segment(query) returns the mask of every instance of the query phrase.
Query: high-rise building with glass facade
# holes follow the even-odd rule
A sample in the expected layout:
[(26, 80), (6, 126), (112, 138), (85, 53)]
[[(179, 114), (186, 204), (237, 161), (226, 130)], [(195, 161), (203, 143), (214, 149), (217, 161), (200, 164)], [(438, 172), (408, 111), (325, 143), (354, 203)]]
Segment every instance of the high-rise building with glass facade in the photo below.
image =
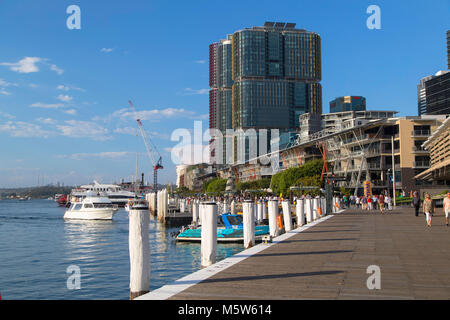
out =
[[(210, 82), (211, 92), (222, 90), (222, 96), (218, 99), (219, 94), (212, 94), (215, 98), (210, 101), (210, 126), (221, 130), (232, 129), (236, 130), (259, 129), (279, 129), (283, 132), (298, 130), (300, 126), (299, 121), (299, 116), (304, 113), (322, 114), (321, 65), (321, 40), (318, 34), (301, 29), (295, 29), (295, 23), (266, 22), (263, 27), (254, 27), (236, 31), (225, 40), (210, 45)], [(239, 139), (246, 139), (234, 136), (234, 143)], [(233, 152), (236, 153), (236, 145)]]
[(365, 111), (366, 109), (366, 100), (364, 97), (360, 96), (345, 96), (343, 97), (339, 97), (330, 102), (330, 113), (342, 112), (351, 111)]

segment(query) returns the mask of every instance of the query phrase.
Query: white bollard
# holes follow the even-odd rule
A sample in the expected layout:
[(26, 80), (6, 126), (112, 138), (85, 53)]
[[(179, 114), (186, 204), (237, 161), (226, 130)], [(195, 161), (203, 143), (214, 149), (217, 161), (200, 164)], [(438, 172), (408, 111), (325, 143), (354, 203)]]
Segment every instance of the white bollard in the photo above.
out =
[(149, 292), (150, 272), (150, 257), (149, 234), (149, 216), (147, 210), (129, 210), (129, 244), (130, 266), (130, 299), (133, 299), (146, 293)]
[(234, 198), (231, 203), (231, 211), (230, 209), (231, 214), (236, 214), (236, 204)]
[(229, 209), (228, 203), (226, 199), (224, 199), (223, 206), (223, 213), (229, 213), (230, 211), (230, 207)]
[(278, 201), (276, 200), (270, 200), (268, 204), (268, 215), (270, 235), (273, 237), (277, 237), (279, 232), (277, 223), (278, 209)]
[(313, 221), (313, 217), (312, 213), (313, 209), (313, 203), (312, 205), (313, 199), (309, 198), (310, 199), (306, 198), (305, 201), (306, 201), (305, 205), (306, 211), (306, 215), (307, 223), (309, 223)]
[(292, 222), (291, 209), (291, 205), (289, 200), (286, 200), (282, 202), (283, 215), (284, 221), (285, 232), (288, 232), (292, 230), (293, 229)]
[(254, 246), (255, 244), (255, 207), (253, 202), (251, 201), (245, 201), (243, 204), (243, 230), (244, 244), (244, 248), (247, 249)]
[(314, 198), (313, 200), (313, 204), (312, 215), (313, 221), (314, 221), (318, 219), (318, 214), (317, 210), (318, 206), (319, 203), (318, 198)]
[(304, 212), (304, 199), (297, 199), (296, 210), (297, 222), (297, 226), (299, 227), (304, 225), (304, 217), (305, 219)]
[(201, 263), (202, 267), (208, 267), (216, 262), (217, 231), (217, 206), (215, 202), (203, 202), (200, 207), (200, 214), (202, 218), (201, 239)]
[(258, 224), (262, 223), (263, 219), (263, 203), (260, 201), (258, 201), (257, 206), (257, 222)]
[(262, 202), (263, 206), (263, 220), (266, 219), (268, 219), (268, 206), (267, 206), (265, 201)]
[(193, 200), (192, 203), (192, 213), (193, 217), (192, 222), (194, 225), (197, 225), (199, 220), (199, 205), (197, 201), (195, 200)]

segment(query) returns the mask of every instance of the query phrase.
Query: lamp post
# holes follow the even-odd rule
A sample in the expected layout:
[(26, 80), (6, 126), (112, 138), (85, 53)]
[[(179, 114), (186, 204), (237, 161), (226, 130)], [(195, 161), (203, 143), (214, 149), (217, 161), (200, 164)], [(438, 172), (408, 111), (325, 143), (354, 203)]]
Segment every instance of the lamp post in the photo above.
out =
[(393, 187), (393, 202), (394, 208), (396, 207), (396, 203), (395, 186), (396, 182), (395, 175), (395, 164), (394, 147), (394, 134), (391, 138), (392, 159), (392, 169)]

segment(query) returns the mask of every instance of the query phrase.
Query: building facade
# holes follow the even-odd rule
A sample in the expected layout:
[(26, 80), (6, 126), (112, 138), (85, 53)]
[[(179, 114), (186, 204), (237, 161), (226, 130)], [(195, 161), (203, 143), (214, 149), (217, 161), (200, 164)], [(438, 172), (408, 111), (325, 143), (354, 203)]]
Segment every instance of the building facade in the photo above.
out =
[(339, 97), (330, 102), (330, 113), (342, 112), (349, 111), (365, 111), (366, 109), (366, 100), (364, 97), (360, 96), (342, 96), (344, 97)]
[(439, 71), (435, 76), (425, 82), (426, 100), (426, 115), (435, 115), (450, 114), (450, 71)]
[[(222, 163), (226, 164), (250, 157), (249, 148), (252, 143), (256, 143), (259, 149), (261, 139), (264, 141), (270, 151), (271, 133), (260, 135), (259, 129), (278, 129), (284, 137), (288, 137), (290, 132), (294, 132), (300, 127), (299, 116), (308, 112), (322, 114), (321, 61), (321, 40), (318, 34), (301, 29), (296, 29), (294, 23), (267, 22), (261, 27), (254, 27), (236, 31), (226, 39), (210, 45), (210, 127), (221, 130), (222, 148)], [(250, 141), (243, 131), (254, 129), (258, 133), (256, 142)], [(226, 129), (234, 129), (232, 137), (226, 136)], [(213, 143), (218, 139), (212, 139), (212, 155), (217, 148)]]

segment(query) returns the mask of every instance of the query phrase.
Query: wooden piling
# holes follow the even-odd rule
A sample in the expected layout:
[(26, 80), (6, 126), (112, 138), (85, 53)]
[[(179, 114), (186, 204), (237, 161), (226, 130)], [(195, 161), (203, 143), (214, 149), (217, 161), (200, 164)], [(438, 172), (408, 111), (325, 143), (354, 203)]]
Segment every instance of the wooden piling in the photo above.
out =
[(150, 272), (150, 257), (149, 234), (149, 215), (147, 210), (129, 210), (129, 244), (130, 266), (130, 300), (149, 292)]
[(200, 208), (200, 215), (202, 220), (201, 235), (201, 263), (202, 267), (208, 267), (216, 262), (217, 233), (217, 204), (214, 202), (203, 202)]
[(255, 244), (255, 208), (254, 203), (250, 200), (246, 200), (243, 205), (243, 230), (244, 244), (244, 248), (247, 249), (253, 247)]

